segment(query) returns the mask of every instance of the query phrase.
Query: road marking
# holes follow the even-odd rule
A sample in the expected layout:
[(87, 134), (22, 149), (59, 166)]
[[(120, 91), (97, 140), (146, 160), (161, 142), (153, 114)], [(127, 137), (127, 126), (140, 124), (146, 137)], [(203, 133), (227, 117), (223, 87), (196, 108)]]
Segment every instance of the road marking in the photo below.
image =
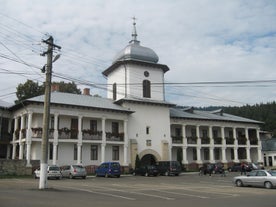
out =
[[(96, 186), (96, 188), (100, 189), (109, 190), (120, 192), (132, 194), (142, 195), (150, 197), (154, 197), (166, 200), (175, 200), (174, 198), (162, 196), (151, 194), (145, 193), (134, 191), (126, 191), (112, 188), (108, 187), (109, 188)], [(155, 189), (146, 189), (149, 190), (155, 191)], [(119, 186), (121, 185), (116, 185)]]
[(65, 188), (77, 190), (90, 193), (104, 195), (113, 197), (118, 198), (129, 200), (136, 200), (135, 198), (127, 197), (113, 194), (100, 192), (90, 190), (86, 189), (71, 187), (63, 187), (61, 188)]
[(177, 195), (182, 195), (191, 197), (195, 197), (203, 199), (207, 199), (211, 197), (209, 197), (196, 195), (183, 193), (178, 193), (169, 191), (155, 190), (155, 191), (159, 192), (172, 194)]

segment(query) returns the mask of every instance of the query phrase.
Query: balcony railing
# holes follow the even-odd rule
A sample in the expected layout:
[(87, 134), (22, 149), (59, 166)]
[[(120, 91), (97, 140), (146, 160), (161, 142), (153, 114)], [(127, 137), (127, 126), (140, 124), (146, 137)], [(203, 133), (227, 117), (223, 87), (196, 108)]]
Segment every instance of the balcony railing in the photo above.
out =
[(106, 140), (109, 141), (124, 141), (124, 134), (123, 132), (119, 133), (106, 132)]
[(210, 144), (210, 138), (208, 137), (201, 137), (201, 144)]
[(190, 144), (197, 144), (197, 137), (187, 137), (187, 143)]
[(183, 138), (180, 136), (172, 136), (172, 143), (179, 144), (183, 143)]
[(228, 145), (233, 145), (234, 143), (234, 138), (228, 137), (226, 138), (225, 138), (227, 146)]
[(214, 138), (214, 142), (215, 146), (217, 144), (222, 144), (222, 138), (221, 137), (218, 137)]

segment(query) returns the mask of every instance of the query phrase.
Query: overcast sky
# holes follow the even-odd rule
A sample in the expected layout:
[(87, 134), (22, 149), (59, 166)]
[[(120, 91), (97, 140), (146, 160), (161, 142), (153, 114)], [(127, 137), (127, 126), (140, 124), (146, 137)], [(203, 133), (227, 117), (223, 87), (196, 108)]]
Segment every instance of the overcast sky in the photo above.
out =
[[(165, 83), (186, 83), (178, 85), (166, 85), (166, 100), (179, 105), (192, 106), (239, 106), (247, 104), (265, 103), (276, 101), (276, 0), (270, 0), (126, 0), (53, 0), (49, 1), (33, 0), (0, 0), (0, 101), (13, 102), (16, 98), (15, 94), (18, 84), (23, 83), (28, 79), (41, 83), (46, 79), (40, 70), (46, 62), (46, 58), (39, 55), (46, 49), (46, 45), (41, 43), (41, 39), (47, 39), (48, 35), (52, 35), (56, 44), (62, 47), (60, 52), (61, 56), (53, 65), (54, 76), (52, 81), (71, 81), (73, 77), (81, 90), (86, 87), (91, 88), (91, 93), (106, 97), (106, 90), (100, 89), (106, 81), (101, 72), (110, 66), (115, 55), (128, 44), (131, 39), (132, 25), (132, 16), (136, 17), (138, 39), (142, 45), (153, 49), (159, 57), (159, 63), (168, 65), (170, 69), (165, 75)], [(67, 79), (57, 78), (58, 75)]]

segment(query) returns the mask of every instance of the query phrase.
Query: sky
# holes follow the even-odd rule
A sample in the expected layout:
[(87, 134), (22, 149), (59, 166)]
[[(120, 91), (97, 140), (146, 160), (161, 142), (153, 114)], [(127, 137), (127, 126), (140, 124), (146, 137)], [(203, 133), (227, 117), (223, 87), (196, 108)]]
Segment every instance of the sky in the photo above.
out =
[(53, 81), (75, 82), (80, 89), (90, 88), (91, 94), (106, 97), (106, 78), (102, 75), (103, 71), (109, 67), (117, 53), (125, 47), (131, 39), (133, 17), (136, 17), (137, 38), (141, 45), (153, 49), (159, 57), (159, 63), (167, 65), (170, 69), (165, 75), (165, 100), (178, 105), (199, 107), (214, 106), (236, 106), (251, 105), (276, 101), (276, 0), (141, 0), (53, 0), (49, 1), (33, 0), (0, 0), (0, 101), (13, 103), (16, 98), (16, 87), (29, 79), (42, 84), (46, 76), (41, 72), (41, 68), (46, 64), (47, 57), (39, 55), (46, 51), (47, 45), (41, 41), (53, 36), (55, 44), (61, 46), (61, 51), (55, 50), (54, 55), (60, 54), (60, 58), (53, 64)]

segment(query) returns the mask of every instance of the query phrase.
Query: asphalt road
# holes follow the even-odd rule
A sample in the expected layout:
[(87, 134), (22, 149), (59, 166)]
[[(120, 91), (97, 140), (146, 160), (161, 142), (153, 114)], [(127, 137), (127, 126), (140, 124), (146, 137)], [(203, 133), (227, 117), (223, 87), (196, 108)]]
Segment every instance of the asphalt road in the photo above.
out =
[(38, 190), (39, 180), (31, 179), (0, 179), (0, 207), (52, 207), (82, 207), (86, 206), (101, 207), (111, 206), (116, 207), (148, 207), (158, 207), (167, 206), (176, 207), (180, 206), (195, 207), (199, 206), (202, 207), (215, 207), (219, 206), (226, 207), (276, 207), (276, 189), (270, 189), (247, 187), (237, 188), (232, 183), (232, 178), (235, 174), (232, 173), (224, 177), (218, 175), (210, 176), (200, 176), (197, 174), (185, 174), (178, 176), (163, 176), (153, 177), (131, 176), (123, 176), (120, 178), (110, 178), (90, 177), (85, 180), (79, 179), (48, 180), (48, 190)]

